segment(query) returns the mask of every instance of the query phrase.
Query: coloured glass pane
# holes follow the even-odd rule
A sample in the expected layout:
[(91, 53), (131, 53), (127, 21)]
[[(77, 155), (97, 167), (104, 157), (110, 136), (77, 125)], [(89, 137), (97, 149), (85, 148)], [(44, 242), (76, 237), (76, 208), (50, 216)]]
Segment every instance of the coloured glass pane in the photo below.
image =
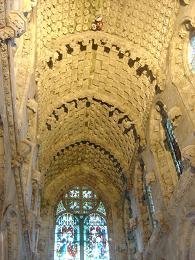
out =
[(96, 198), (96, 195), (91, 191), (87, 190), (83, 190), (82, 194), (83, 196), (83, 198), (87, 199), (91, 199)]
[(83, 201), (83, 212), (85, 213), (93, 209), (94, 207), (93, 203), (94, 204), (92, 201)]
[(104, 206), (102, 202), (98, 200), (97, 196), (94, 192), (90, 190), (85, 187), (75, 187), (66, 193), (63, 200), (59, 202), (56, 212), (56, 220), (55, 241), (54, 260), (98, 260), (100, 259), (105, 260), (109, 260), (109, 254), (108, 235), (106, 221), (102, 215), (106, 216), (106, 211)]
[(101, 260), (99, 259), (108, 260), (109, 258), (109, 251), (108, 238), (107, 227), (105, 219), (99, 215), (95, 213), (94, 214), (90, 214), (85, 220), (84, 225), (84, 242), (85, 260)]
[(60, 213), (65, 211), (65, 208), (62, 202), (61, 200), (57, 207), (56, 214), (57, 215), (61, 214)]
[(100, 202), (98, 207), (97, 210), (99, 212), (105, 215), (106, 213), (105, 207), (104, 206), (102, 202)]
[(80, 260), (80, 237), (79, 226), (79, 222), (77, 218), (71, 214), (64, 213), (64, 214), (58, 217), (56, 221), (55, 238), (54, 260)]

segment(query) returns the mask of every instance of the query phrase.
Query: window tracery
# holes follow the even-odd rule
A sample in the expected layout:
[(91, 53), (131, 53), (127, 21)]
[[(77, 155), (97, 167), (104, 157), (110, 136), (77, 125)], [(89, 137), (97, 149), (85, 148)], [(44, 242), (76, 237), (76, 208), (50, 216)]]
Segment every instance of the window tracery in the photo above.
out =
[(110, 260), (109, 256), (108, 233), (106, 219), (106, 211), (103, 202), (99, 200), (98, 196), (91, 190), (86, 187), (75, 187), (69, 191), (64, 195), (62, 199), (59, 203), (56, 209), (56, 218), (55, 239), (54, 260), (90, 260), (95, 259)]
[(165, 132), (166, 140), (165, 139), (168, 148), (171, 154), (176, 170), (178, 177), (182, 174), (183, 168), (181, 157), (181, 152), (178, 144), (174, 133), (174, 129), (171, 121), (169, 118), (167, 113), (164, 108), (163, 103), (162, 105), (159, 101), (158, 105), (160, 110), (161, 118), (162, 118), (161, 122)]
[(188, 58), (190, 66), (191, 69), (194, 74), (195, 72), (195, 35), (191, 36), (189, 43), (189, 51)]

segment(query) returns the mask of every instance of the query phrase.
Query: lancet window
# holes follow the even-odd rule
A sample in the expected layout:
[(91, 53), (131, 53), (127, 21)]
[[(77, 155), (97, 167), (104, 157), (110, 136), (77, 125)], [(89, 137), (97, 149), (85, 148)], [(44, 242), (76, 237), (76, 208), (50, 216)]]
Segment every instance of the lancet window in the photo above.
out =
[(86, 187), (75, 187), (66, 193), (61, 200), (58, 205), (56, 211), (55, 245), (54, 248), (54, 260), (110, 260), (109, 254), (108, 231), (106, 217), (106, 210), (103, 203), (94, 192)]
[(159, 102), (159, 106), (162, 119), (161, 121), (165, 132), (166, 139), (166, 143), (169, 150), (171, 154), (176, 170), (178, 176), (179, 178), (182, 173), (183, 167), (181, 158), (181, 154), (180, 149), (175, 136), (173, 126), (171, 121), (168, 116), (167, 112), (165, 111), (164, 106), (160, 103)]

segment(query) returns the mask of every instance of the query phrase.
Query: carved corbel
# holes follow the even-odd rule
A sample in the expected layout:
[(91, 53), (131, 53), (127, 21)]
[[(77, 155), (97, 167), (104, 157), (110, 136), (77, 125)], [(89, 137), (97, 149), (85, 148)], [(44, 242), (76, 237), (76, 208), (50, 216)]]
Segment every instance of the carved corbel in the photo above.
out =
[(1, 42), (5, 42), (6, 40), (20, 37), (26, 30), (26, 20), (23, 14), (20, 13), (16, 11), (10, 11), (7, 15), (5, 20), (6, 24), (4, 27), (0, 28), (0, 40)]
[(189, 163), (191, 167), (195, 169), (195, 145), (190, 145), (186, 147), (182, 150), (182, 155), (184, 159), (185, 160)]

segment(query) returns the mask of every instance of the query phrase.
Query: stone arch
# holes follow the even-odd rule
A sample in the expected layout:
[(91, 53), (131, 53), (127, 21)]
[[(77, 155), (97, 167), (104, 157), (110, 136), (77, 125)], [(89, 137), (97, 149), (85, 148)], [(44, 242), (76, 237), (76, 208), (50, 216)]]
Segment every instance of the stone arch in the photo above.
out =
[[(81, 185), (92, 187), (96, 191), (100, 198), (104, 203), (107, 209), (108, 221), (109, 233), (111, 240), (110, 244), (113, 258), (118, 255), (119, 256), (124, 257), (126, 250), (126, 242), (124, 238), (125, 236), (123, 226), (124, 222), (123, 217), (120, 219), (123, 214), (123, 207), (121, 201), (123, 201), (123, 194), (115, 187), (107, 180), (93, 168), (78, 167), (74, 167), (65, 173), (63, 173), (55, 178), (52, 183), (45, 187), (45, 190), (43, 196), (41, 218), (42, 216), (42, 230), (49, 226), (52, 227), (50, 231), (50, 240), (46, 242), (49, 243), (50, 248), (53, 248), (54, 240), (52, 239), (54, 230), (54, 217), (55, 209), (56, 205), (59, 200), (60, 196), (71, 187), (74, 186), (83, 186)], [(44, 249), (42, 254), (48, 255), (52, 252), (44, 252)], [(44, 240), (44, 235), (42, 232), (41, 237), (42, 243)], [(96, 179), (93, 178), (94, 173), (96, 175)], [(42, 249), (46, 248), (42, 245)], [(80, 173), (79, 176), (76, 172)], [(121, 230), (119, 232), (115, 230)], [(39, 246), (41, 248), (41, 242)]]

